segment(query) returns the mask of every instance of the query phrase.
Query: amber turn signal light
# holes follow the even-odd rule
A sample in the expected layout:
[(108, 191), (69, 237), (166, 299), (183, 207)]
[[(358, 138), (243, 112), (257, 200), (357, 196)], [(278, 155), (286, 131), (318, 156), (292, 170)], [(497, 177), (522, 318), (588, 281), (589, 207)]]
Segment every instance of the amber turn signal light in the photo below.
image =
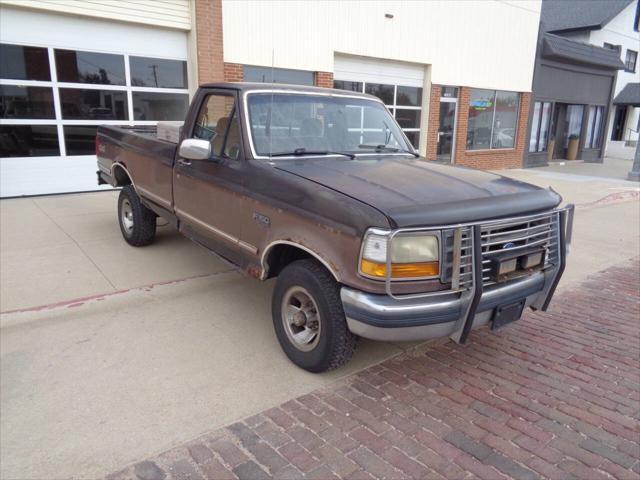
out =
[[(391, 264), (391, 278), (397, 279), (400, 278), (417, 278), (437, 276), (439, 273), (439, 262), (434, 262)], [(386, 264), (383, 264), (362, 259), (361, 264), (361, 273), (371, 276), (384, 278), (386, 275)]]

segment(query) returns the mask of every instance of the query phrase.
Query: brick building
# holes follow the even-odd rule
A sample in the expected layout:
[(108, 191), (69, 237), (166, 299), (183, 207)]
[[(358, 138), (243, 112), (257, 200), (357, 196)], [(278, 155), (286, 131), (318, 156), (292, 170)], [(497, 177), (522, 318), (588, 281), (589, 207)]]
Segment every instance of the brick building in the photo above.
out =
[(93, 2), (90, 9), (80, 0), (0, 0), (0, 91), (3, 105), (22, 105), (21, 112), (4, 107), (0, 125), (0, 189), (3, 196), (95, 190), (93, 140), (98, 124), (149, 125), (162, 120), (180, 120), (198, 84), (223, 80), (305, 84), (371, 93), (383, 100), (411, 142), (427, 160), (484, 168), (510, 168), (522, 166), (540, 15), (540, 1), (502, 2), (457, 1), (409, 2), (201, 0), (146, 0), (135, 3)]

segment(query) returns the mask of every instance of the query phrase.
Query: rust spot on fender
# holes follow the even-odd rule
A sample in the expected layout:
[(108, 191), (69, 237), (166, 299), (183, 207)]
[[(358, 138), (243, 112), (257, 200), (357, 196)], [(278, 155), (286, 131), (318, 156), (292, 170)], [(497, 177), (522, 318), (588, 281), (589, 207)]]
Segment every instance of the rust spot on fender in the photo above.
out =
[(259, 279), (261, 279), (262, 272), (262, 268), (256, 265), (250, 265), (247, 269), (246, 271), (249, 276)]

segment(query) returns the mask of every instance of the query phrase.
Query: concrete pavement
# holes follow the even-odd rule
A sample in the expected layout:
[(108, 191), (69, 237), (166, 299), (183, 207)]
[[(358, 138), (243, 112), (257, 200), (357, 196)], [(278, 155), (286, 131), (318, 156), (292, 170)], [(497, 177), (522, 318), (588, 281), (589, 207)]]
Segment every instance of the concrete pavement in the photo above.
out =
[[(95, 477), (189, 440), (215, 428), (282, 403), (288, 399), (328, 385), (346, 375), (402, 352), (410, 346), (363, 341), (353, 362), (346, 368), (323, 375), (311, 375), (292, 366), (282, 354), (272, 331), (269, 299), (274, 282), (260, 283), (229, 271), (226, 266), (167, 227), (160, 228), (157, 243), (142, 249), (129, 248), (120, 237), (115, 215), (115, 192), (0, 201), (0, 248), (2, 267), (0, 276), (1, 432), (1, 478)], [(513, 177), (554, 188), (578, 205), (574, 245), (563, 288), (602, 268), (639, 255), (640, 233), (637, 185), (615, 180), (527, 170), (505, 172)]]

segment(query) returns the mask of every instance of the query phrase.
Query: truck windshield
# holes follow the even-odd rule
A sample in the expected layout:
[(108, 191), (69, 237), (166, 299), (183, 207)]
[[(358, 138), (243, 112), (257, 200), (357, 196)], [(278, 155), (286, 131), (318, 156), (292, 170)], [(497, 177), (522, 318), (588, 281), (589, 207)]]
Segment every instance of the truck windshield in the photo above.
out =
[(249, 119), (252, 141), (257, 156), (293, 156), (298, 152), (338, 153), (347, 154), (393, 152), (405, 152), (413, 154), (413, 148), (408, 144), (396, 122), (384, 106), (379, 102), (370, 99), (336, 96), (277, 93), (248, 94)]

